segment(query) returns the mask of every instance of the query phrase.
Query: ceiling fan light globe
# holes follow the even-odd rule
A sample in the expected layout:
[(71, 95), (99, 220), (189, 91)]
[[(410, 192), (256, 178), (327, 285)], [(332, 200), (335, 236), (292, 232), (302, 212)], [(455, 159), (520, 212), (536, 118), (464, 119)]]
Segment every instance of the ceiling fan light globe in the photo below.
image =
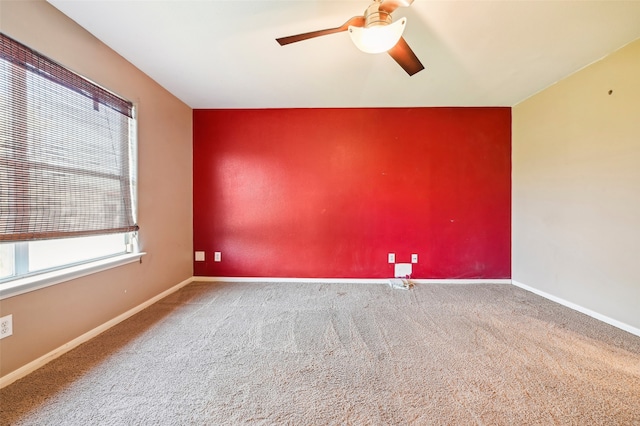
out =
[(349, 26), (348, 30), (353, 43), (362, 51), (366, 53), (381, 53), (389, 50), (396, 45), (402, 36), (406, 23), (406, 19), (405, 17), (388, 25), (377, 25), (369, 27), (361, 27)]

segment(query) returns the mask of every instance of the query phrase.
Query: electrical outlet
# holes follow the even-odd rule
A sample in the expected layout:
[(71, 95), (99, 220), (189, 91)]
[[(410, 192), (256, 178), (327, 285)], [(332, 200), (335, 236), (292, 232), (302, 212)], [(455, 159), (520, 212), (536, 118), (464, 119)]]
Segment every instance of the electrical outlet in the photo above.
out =
[(395, 263), (395, 253), (388, 253), (388, 263)]
[(0, 319), (0, 339), (11, 336), (13, 333), (12, 319), (12, 315), (8, 315), (1, 318)]
[(411, 263), (417, 264), (418, 262), (418, 254), (412, 254), (411, 257)]
[(221, 262), (221, 252), (214, 252), (214, 261), (217, 262)]

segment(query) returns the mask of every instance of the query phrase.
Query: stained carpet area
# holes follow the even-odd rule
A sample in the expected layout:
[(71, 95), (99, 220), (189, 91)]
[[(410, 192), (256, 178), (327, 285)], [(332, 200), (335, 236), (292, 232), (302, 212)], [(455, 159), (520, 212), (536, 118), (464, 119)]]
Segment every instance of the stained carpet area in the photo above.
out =
[(522, 425), (527, 424), (640, 425), (640, 338), (632, 335), (510, 285), (417, 285), (412, 291), (394, 290), (385, 285), (282, 283), (193, 283), (0, 391), (1, 420), (3, 425), (218, 425), (233, 424), (290, 425)]

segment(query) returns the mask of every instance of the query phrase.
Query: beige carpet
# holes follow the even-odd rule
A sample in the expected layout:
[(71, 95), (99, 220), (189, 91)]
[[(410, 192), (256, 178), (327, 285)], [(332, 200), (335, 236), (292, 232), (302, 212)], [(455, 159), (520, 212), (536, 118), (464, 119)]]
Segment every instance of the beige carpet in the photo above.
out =
[(640, 338), (607, 325), (510, 285), (417, 285), (412, 291), (394, 290), (382, 285), (312, 284), (226, 284), (194, 283), (42, 368), (0, 391), (1, 423), (5, 425), (215, 425), (232, 424), (351, 425), (532, 425), (572, 424), (579, 425), (640, 425)]

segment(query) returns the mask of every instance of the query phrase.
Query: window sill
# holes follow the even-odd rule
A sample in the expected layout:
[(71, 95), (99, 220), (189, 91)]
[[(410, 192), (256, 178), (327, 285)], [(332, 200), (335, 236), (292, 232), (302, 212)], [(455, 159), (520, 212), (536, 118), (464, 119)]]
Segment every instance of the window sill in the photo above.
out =
[(62, 269), (30, 276), (13, 280), (0, 284), (0, 300), (8, 298), (54, 285), (60, 283), (106, 270), (139, 261), (146, 253), (142, 252), (139, 253), (129, 253), (85, 263)]

